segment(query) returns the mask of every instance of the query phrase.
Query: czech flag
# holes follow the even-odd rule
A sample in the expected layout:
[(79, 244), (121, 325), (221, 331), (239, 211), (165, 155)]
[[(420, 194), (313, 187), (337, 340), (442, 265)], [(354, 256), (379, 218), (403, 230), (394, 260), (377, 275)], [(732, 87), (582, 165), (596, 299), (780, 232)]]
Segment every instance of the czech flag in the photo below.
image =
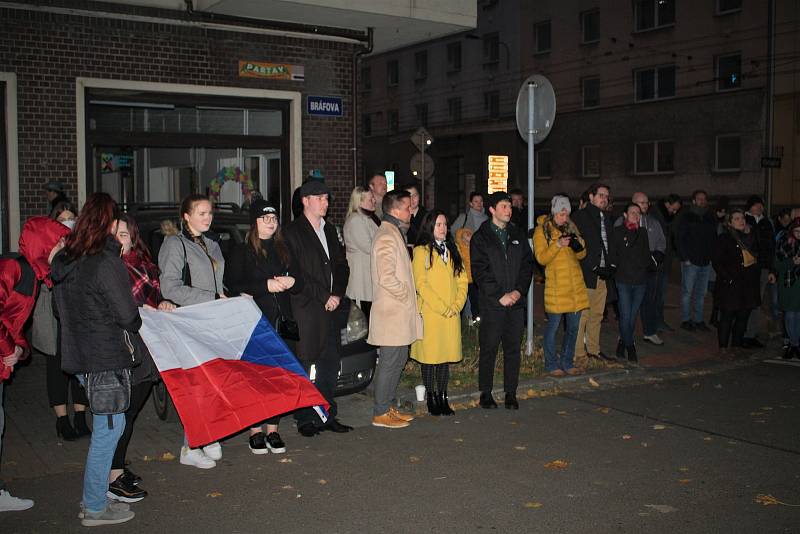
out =
[(273, 416), (312, 406), (316, 409), (322, 420), (326, 421), (328, 404), (310, 380), (303, 367), (274, 330), (251, 298), (237, 297), (179, 308), (172, 312), (140, 308), (143, 323), (140, 333), (167, 387), (182, 422), (190, 447), (202, 446), (257, 424)]

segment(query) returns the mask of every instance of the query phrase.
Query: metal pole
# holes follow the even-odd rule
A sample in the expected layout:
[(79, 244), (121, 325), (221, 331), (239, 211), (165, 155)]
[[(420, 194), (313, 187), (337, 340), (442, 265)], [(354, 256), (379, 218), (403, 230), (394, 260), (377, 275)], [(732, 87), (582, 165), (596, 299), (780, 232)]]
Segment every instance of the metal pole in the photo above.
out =
[(424, 206), (425, 202), (425, 145), (425, 138), (424, 134), (421, 134), (421, 171), (421, 189), (420, 193), (421, 197), (420, 201)]
[[(534, 152), (534, 97), (536, 84), (533, 82), (528, 82), (528, 101), (529, 109), (527, 138), (528, 150), (528, 229), (534, 228), (534, 177), (535, 173)], [(532, 282), (528, 289), (527, 302), (527, 320), (526, 343), (526, 354), (530, 356), (534, 352), (533, 333), (533, 289), (534, 285)], [(528, 245), (531, 246), (530, 240), (528, 239)]]

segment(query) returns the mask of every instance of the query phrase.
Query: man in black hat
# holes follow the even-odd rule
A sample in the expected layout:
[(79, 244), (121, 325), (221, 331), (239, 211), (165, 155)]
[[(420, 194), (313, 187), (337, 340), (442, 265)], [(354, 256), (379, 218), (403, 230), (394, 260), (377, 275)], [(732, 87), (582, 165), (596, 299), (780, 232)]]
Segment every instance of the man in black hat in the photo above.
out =
[(46, 196), (50, 206), (49, 215), (51, 215), (56, 205), (60, 202), (66, 202), (68, 200), (64, 192), (64, 184), (59, 181), (50, 181), (45, 185)]
[[(764, 202), (758, 195), (752, 195), (748, 200), (746, 206), (745, 220), (757, 237), (758, 255), (757, 261), (761, 270), (759, 293), (768, 304), (769, 309), (772, 309), (772, 291), (765, 291), (767, 284), (775, 282), (774, 258), (775, 254), (774, 228), (769, 218), (765, 215)], [(745, 348), (763, 348), (764, 344), (756, 338), (758, 333), (766, 333), (766, 321), (769, 317), (757, 308), (749, 317), (745, 334), (742, 342)]]
[(324, 218), (328, 209), (330, 191), (322, 181), (310, 180), (301, 186), (299, 193), (303, 208), (302, 214), (284, 228), (284, 235), (293, 255), (297, 259), (304, 283), (301, 293), (292, 296), (292, 308), (299, 328), (300, 340), (297, 345), (298, 357), (309, 370), (312, 362), (316, 369), (315, 386), (330, 404), (328, 422), (323, 424), (312, 408), (300, 410), (295, 414), (298, 430), (303, 436), (310, 437), (322, 430), (328, 430), (339, 433), (353, 430), (336, 419), (337, 409), (334, 394), (340, 367), (341, 340), (340, 331), (346, 324), (349, 301), (344, 298), (349, 276), (349, 268), (344, 250), (334, 226), (326, 222)]
[(510, 223), (512, 212), (511, 198), (506, 192), (496, 192), (488, 197), (489, 219), (477, 229), (470, 242), (471, 269), (473, 278), (478, 287), (481, 306), (481, 318), (479, 334), (479, 371), (480, 407), (487, 409), (498, 407), (492, 396), (495, 362), (499, 343), (503, 343), (505, 405), (506, 409), (519, 409), (516, 394), (519, 379), (521, 337), (525, 318), (525, 299), (531, 283), (533, 271), (533, 258), (531, 248), (523, 230)]

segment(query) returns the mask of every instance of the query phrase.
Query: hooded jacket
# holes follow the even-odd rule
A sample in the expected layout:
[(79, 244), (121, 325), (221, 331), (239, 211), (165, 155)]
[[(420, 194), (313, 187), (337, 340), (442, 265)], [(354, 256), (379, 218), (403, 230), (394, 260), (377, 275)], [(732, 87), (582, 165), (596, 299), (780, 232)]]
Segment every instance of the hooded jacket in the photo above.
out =
[[(65, 225), (44, 216), (30, 218), (24, 225), (19, 242), (19, 258), (0, 258), (0, 358), (14, 353), (16, 345), (25, 348), (29, 347), (23, 332), (23, 327), (34, 307), (40, 282), (49, 286), (53, 285), (49, 278), (50, 266), (48, 262), (49, 254), (60, 239), (70, 232)], [(4, 365), (0, 359), (0, 383), (11, 375), (12, 368)]]
[(71, 374), (96, 372), (134, 367), (133, 358), (129, 344), (134, 342), (132, 334), (138, 332), (141, 324), (138, 308), (132, 295), (128, 272), (120, 256), (121, 245), (110, 235), (103, 250), (97, 254), (71, 259), (62, 251), (57, 254), (53, 261), (51, 276), (55, 284), (55, 305), (62, 329), (62, 369)]

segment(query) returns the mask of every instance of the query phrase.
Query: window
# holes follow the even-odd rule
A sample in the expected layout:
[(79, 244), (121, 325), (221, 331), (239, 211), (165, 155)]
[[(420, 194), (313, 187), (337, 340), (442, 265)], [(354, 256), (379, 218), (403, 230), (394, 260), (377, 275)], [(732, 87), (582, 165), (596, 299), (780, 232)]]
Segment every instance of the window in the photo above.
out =
[(591, 43), (599, 41), (600, 37), (599, 20), (599, 10), (593, 10), (581, 13), (581, 21), (582, 43)]
[(715, 171), (738, 171), (741, 167), (741, 141), (739, 135), (720, 135), (716, 137)]
[(551, 177), (551, 150), (538, 150), (535, 154), (536, 159), (535, 164), (535, 177), (539, 179), (547, 179)]
[(423, 51), (415, 53), (415, 81), (421, 81), (426, 79), (428, 75), (428, 56), (427, 51)]
[(388, 113), (388, 126), (390, 134), (397, 134), (399, 131), (399, 114), (398, 110), (390, 110)]
[(372, 87), (371, 71), (371, 67), (363, 67), (361, 70), (361, 90), (365, 92), (370, 91)]
[(484, 93), (484, 110), (488, 119), (495, 119), (499, 117), (499, 91), (492, 91)]
[(676, 69), (674, 65), (668, 65), (635, 71), (635, 95), (636, 101), (644, 101), (674, 97), (675, 95), (675, 73)]
[(450, 122), (460, 122), (462, 119), (462, 101), (461, 97), (456, 97), (452, 98), (449, 98), (447, 102), (448, 104), (448, 114)]
[(423, 104), (419, 104), (415, 105), (415, 110), (417, 122), (422, 126), (428, 126), (428, 103)]
[(484, 63), (495, 63), (499, 61), (499, 34), (495, 32), (483, 36), (483, 53)]
[(741, 11), (742, 5), (742, 0), (717, 0), (716, 4), (717, 10), (716, 9), (717, 14), (726, 14), (734, 12)]
[(725, 91), (741, 88), (741, 55), (737, 53), (729, 55), (717, 57), (716, 61), (717, 73), (716, 71), (717, 87), (717, 91)]
[(447, 64), (448, 72), (456, 72), (461, 70), (462, 66), (461, 42), (455, 42), (447, 45)]
[(391, 87), (399, 85), (399, 65), (397, 60), (392, 60), (387, 62), (387, 85)]
[(368, 137), (372, 135), (372, 122), (370, 114), (362, 114), (362, 133), (364, 137)]
[(674, 141), (650, 141), (635, 143), (634, 160), (634, 174), (649, 174), (670, 173), (674, 172)]
[(600, 145), (586, 145), (581, 147), (582, 173), (582, 177), (600, 177)]
[(650, 30), (668, 26), (674, 25), (675, 21), (675, 0), (636, 0), (634, 5), (635, 7), (635, 31), (641, 31)]
[(596, 77), (582, 79), (582, 100), (584, 108), (591, 108), (599, 106), (600, 102), (599, 101), (600, 80)]
[(548, 21), (541, 22), (534, 25), (534, 49), (535, 53), (542, 53), (549, 52), (551, 48), (551, 23), (548, 19)]

